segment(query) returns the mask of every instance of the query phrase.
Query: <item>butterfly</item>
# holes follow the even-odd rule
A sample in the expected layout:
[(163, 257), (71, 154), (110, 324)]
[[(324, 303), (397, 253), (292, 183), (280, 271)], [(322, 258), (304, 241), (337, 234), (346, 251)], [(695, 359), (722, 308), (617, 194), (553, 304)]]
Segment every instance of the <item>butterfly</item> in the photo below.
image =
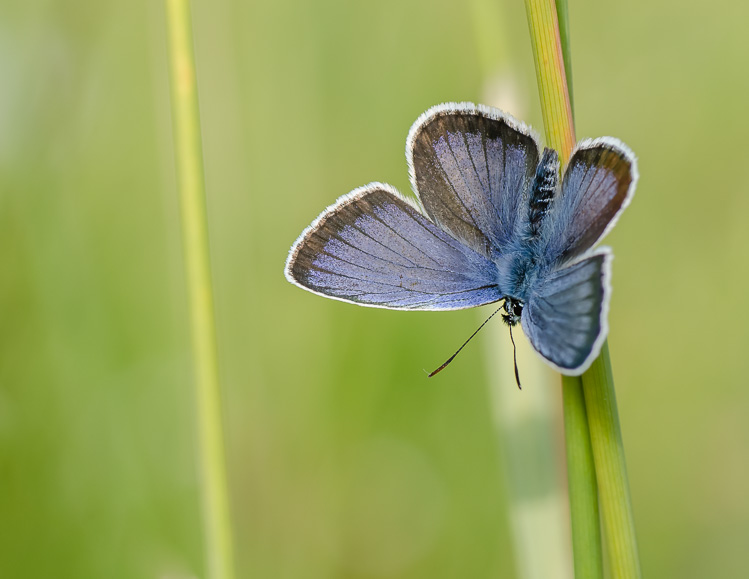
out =
[(419, 117), (408, 134), (406, 149), (411, 185), (419, 202), (412, 201), (387, 184), (371, 183), (342, 196), (307, 227), (291, 247), (284, 271), (288, 281), (318, 295), (360, 305), (400, 310), (460, 310), (504, 300), (502, 318), (511, 328), (519, 323), (535, 351), (554, 368), (567, 375), (581, 375), (598, 355), (607, 335), (612, 253), (608, 247), (593, 248), (611, 229), (632, 198), (638, 176), (635, 156), (627, 146), (611, 136), (578, 142), (561, 177), (559, 155), (551, 148), (540, 149), (538, 136), (531, 128), (498, 109), (470, 103), (448, 103), (434, 106)]

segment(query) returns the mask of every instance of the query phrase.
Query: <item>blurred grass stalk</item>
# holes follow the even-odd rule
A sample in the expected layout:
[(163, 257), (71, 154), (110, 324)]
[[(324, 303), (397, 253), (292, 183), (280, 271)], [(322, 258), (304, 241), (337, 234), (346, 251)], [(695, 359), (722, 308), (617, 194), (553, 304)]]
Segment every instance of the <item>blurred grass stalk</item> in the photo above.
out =
[[(618, 417), (608, 346), (606, 341), (600, 355), (581, 378), (563, 376), (565, 426), (568, 463), (568, 474), (576, 579), (603, 577), (596, 485), (598, 489), (611, 575), (615, 579), (633, 579), (641, 577), (621, 433)], [(558, 151), (564, 163), (568, 160), (575, 142), (573, 117), (568, 86), (572, 84), (564, 64), (570, 62), (566, 0), (525, 0), (547, 141), (548, 145)], [(564, 40), (560, 37), (560, 20), (563, 24)]]
[(234, 575), (231, 528), (223, 435), (221, 404), (207, 226), (202, 147), (190, 8), (188, 0), (166, 0), (173, 131), (181, 211), (182, 233), (196, 382), (196, 408), (204, 533), (208, 578), (213, 579), (232, 579)]
[(496, 324), (490, 327), (492, 339), (486, 341), (486, 358), (489, 363), (489, 377), (491, 388), (494, 423), (502, 454), (502, 468), (507, 487), (508, 516), (517, 578), (525, 579), (572, 579), (572, 558), (570, 554), (566, 498), (560, 472), (557, 413), (559, 405), (558, 384), (555, 373), (538, 359), (527, 341), (515, 335), (523, 384), (528, 386), (521, 391), (517, 388), (513, 371), (513, 348), (505, 325)]
[[(532, 351), (527, 341), (516, 334), (517, 353), (523, 382), (534, 386), (520, 391), (516, 386), (513, 370), (513, 348), (506, 328), (502, 323), (489, 326), (485, 347), (495, 430), (501, 451), (502, 469), (506, 483), (508, 514), (517, 577), (524, 579), (572, 579), (572, 558), (570, 553), (566, 496), (557, 457), (558, 439), (558, 378)], [(509, 53), (508, 34), (498, 28), (506, 21), (496, 0), (473, 0), (472, 7), (474, 37), (484, 80), (481, 102), (500, 108), (519, 118), (527, 116), (526, 98), (518, 97), (518, 84), (509, 62), (500, 56)], [(482, 323), (488, 313), (480, 308), (479, 313)]]
[[(603, 563), (597, 492), (597, 483), (581, 377), (562, 376), (562, 391), (567, 463), (568, 486), (575, 579), (603, 579)], [(555, 6), (554, 0), (525, 0), (536, 70), (547, 144), (558, 151), (563, 165), (567, 162), (575, 143), (574, 126), (568, 88), (571, 84), (571, 74), (566, 72), (564, 53), (569, 54), (567, 34), (563, 45), (559, 33), (557, 8), (566, 15), (566, 6), (562, 1)]]

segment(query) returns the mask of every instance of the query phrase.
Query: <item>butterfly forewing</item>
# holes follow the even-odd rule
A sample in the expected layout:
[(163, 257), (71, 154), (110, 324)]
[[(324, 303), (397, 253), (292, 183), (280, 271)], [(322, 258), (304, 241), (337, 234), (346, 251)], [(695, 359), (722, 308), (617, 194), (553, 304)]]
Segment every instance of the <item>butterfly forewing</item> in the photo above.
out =
[(523, 311), (521, 322), (524, 331), (536, 351), (564, 373), (576, 375), (581, 374), (597, 356), (607, 332), (606, 320), (610, 290), (609, 277), (611, 254), (607, 248), (601, 248), (591, 256), (562, 269), (555, 271), (544, 277), (533, 288)]
[(291, 249), (286, 268), (287, 278), (299, 286), (325, 296), (362, 305), (399, 309), (448, 310), (472, 307), (496, 301), (501, 298), (496, 282), (496, 265), (443, 231), (402, 198), (389, 186), (375, 183), (354, 191), (340, 199), (320, 216), (302, 235)]
[(539, 159), (538, 145), (534, 133), (525, 125), (496, 109), (463, 103), (441, 105), (428, 110), (412, 127), (407, 143), (407, 156), (411, 173), (412, 186), (417, 194), (428, 216), (452, 234), (483, 255), (494, 256), (511, 243), (524, 195), (533, 179)]
[(606, 235), (614, 224), (618, 216), (629, 202), (633, 194), (637, 176), (636, 160), (633, 154), (624, 144), (613, 138), (592, 139), (580, 142), (572, 155), (565, 171), (560, 192), (552, 207), (545, 237), (545, 252), (548, 263), (564, 264), (585, 253)]

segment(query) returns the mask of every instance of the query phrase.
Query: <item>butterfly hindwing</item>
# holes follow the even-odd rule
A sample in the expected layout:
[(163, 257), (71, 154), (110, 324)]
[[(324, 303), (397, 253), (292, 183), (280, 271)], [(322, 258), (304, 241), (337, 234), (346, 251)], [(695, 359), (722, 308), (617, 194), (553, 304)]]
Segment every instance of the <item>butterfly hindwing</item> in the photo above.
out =
[(607, 317), (610, 294), (609, 278), (612, 255), (608, 248), (601, 248), (588, 257), (561, 269), (554, 271), (540, 279), (531, 290), (522, 314), (521, 324), (526, 335), (536, 351), (561, 372), (571, 375), (578, 375), (585, 371), (598, 355), (607, 333)]
[(477, 306), (499, 300), (501, 296), (496, 284), (496, 266), (489, 260), (453, 238), (429, 220), (390, 186), (374, 183), (356, 190), (341, 198), (305, 230), (291, 249), (286, 266), (286, 277), (293, 283), (320, 295), (367, 306), (397, 309), (432, 310), (452, 310)]
[(533, 179), (539, 159), (538, 141), (534, 133), (529, 127), (496, 109), (468, 103), (449, 103), (434, 107), (422, 115), (412, 127), (408, 137), (406, 153), (411, 174), (412, 187), (417, 194), (428, 216), (446, 230), (478, 252), (488, 256), (495, 256), (511, 243), (517, 218), (521, 211), (525, 194)]

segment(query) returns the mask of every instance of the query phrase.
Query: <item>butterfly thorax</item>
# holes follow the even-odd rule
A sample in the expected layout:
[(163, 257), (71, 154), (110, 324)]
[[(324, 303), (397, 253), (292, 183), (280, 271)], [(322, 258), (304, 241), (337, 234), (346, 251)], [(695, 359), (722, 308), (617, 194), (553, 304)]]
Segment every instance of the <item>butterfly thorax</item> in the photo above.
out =
[(519, 322), (523, 308), (528, 299), (532, 289), (545, 268), (539, 266), (539, 260), (534, 251), (525, 246), (503, 255), (501, 259), (495, 260), (499, 277), (498, 285), (502, 290), (505, 301), (503, 319), (509, 326), (514, 326)]
[(499, 284), (505, 292), (505, 300), (503, 318), (508, 325), (513, 326), (519, 322), (523, 308), (531, 288), (536, 280), (540, 271), (544, 269), (538, 249), (544, 220), (548, 214), (558, 186), (559, 160), (557, 152), (549, 148), (545, 148), (541, 159), (537, 167), (535, 176), (528, 193), (528, 211), (526, 219), (520, 223), (521, 230), (514, 248), (506, 253), (497, 263), (501, 278)]

